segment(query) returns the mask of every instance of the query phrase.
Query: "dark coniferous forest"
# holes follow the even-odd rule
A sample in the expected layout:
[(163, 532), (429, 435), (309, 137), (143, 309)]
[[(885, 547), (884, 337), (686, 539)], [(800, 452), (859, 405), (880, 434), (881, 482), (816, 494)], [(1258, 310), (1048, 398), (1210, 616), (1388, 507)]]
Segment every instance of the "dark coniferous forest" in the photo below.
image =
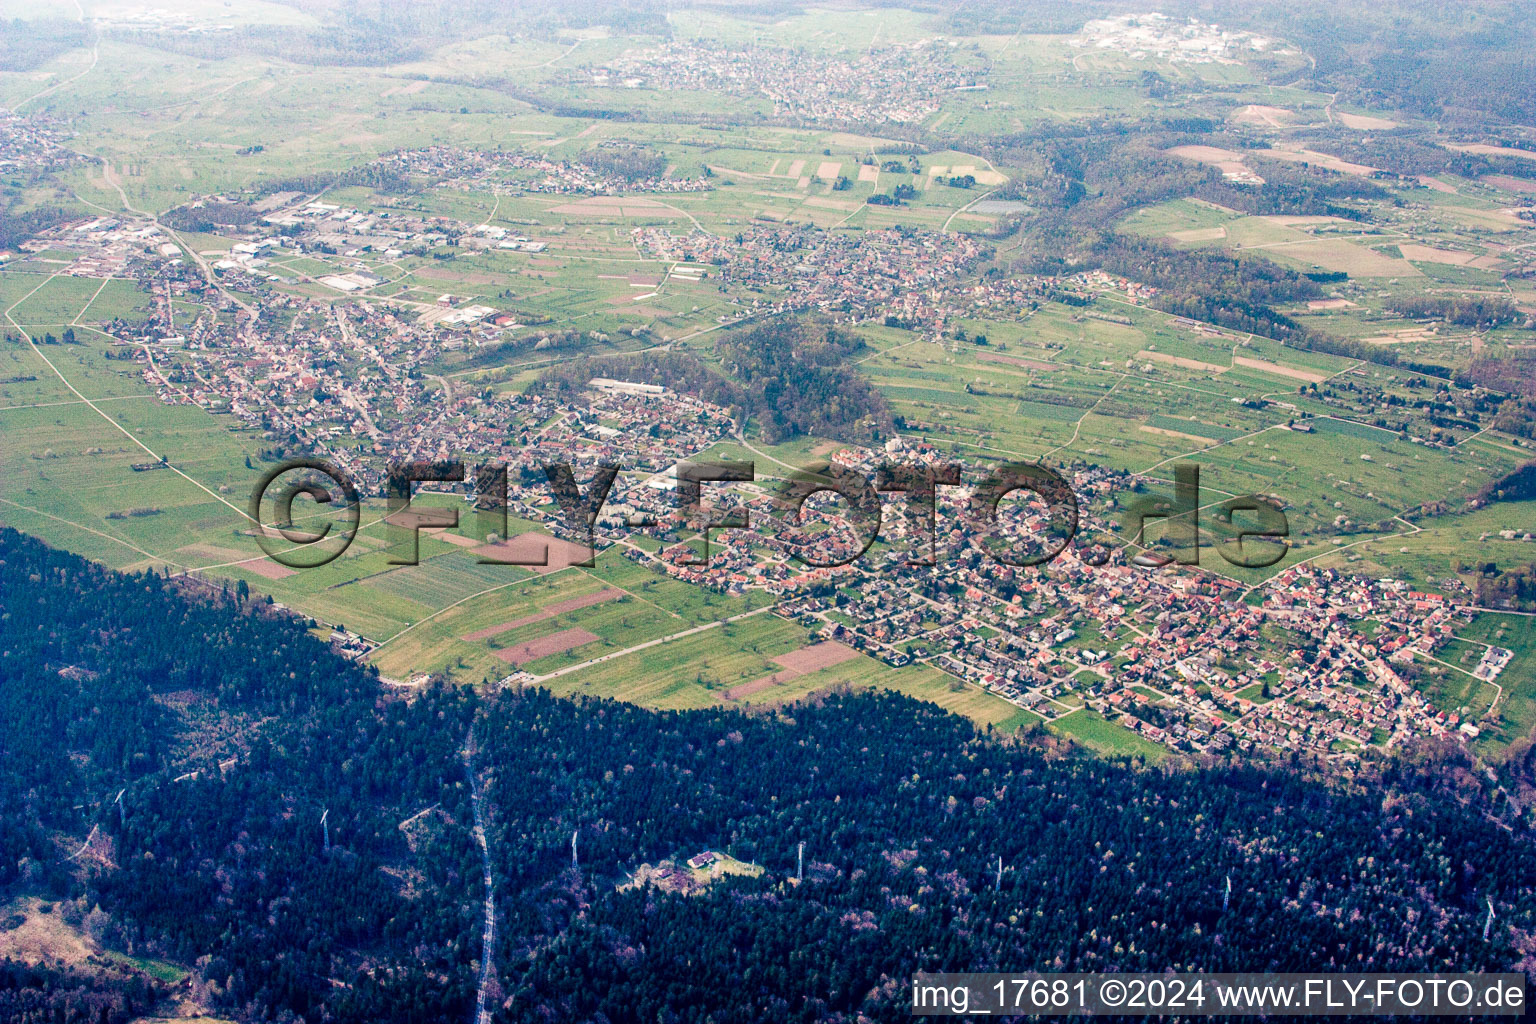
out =
[[(833, 695), (772, 714), (658, 713), (611, 702), (562, 700), (541, 692), (395, 691), (262, 600), (150, 574), (118, 574), (5, 529), (0, 537), (0, 891), (86, 912), (101, 947), (185, 966), (184, 982), (126, 973), (107, 983), (60, 965), (0, 964), (0, 1021), (129, 1021), (188, 993), (239, 1021), (470, 1021), (480, 987), (486, 886), (472, 798), (480, 791), (496, 924), (485, 997), (495, 1021), (727, 1022), (906, 1019), (907, 981), (914, 970), (1527, 970), (1536, 860), (1530, 837), (1492, 821), (1476, 784), (1453, 789), (1450, 756), (1422, 749), (1347, 780), (1298, 763), (1143, 766), (1086, 757), (1044, 735), (991, 736), (935, 707), (893, 695)], [(729, 877), (690, 895), (626, 883), (637, 866), (710, 849), (765, 868), (760, 877)], [(1499, 912), (1489, 941), (1480, 935), (1489, 898)], [(805, 879), (794, 881), (797, 844), (805, 843)], [(579, 834), (580, 865), (571, 867), (571, 833)]]

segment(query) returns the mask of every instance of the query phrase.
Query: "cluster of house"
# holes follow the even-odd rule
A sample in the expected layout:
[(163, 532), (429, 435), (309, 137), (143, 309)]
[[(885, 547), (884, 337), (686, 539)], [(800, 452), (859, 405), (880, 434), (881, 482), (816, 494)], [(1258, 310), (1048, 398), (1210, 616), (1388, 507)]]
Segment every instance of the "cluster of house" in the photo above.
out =
[[(1413, 665), (1448, 643), (1465, 614), (1441, 595), (1420, 593), (1401, 583), (1304, 569), (1283, 574), (1263, 589), (1260, 603), (1242, 601), (1239, 585), (1213, 574), (1145, 566), (1114, 552), (1103, 565), (1069, 553), (1037, 568), (1007, 566), (978, 546), (963, 512), (964, 492), (938, 505), (937, 566), (910, 564), (914, 535), (896, 518), (883, 554), (820, 569), (798, 560), (826, 561), (838, 548), (836, 516), (800, 536), (786, 530), (768, 487), (744, 484), (715, 497), (717, 507), (744, 507), (751, 517), (751, 529), (717, 531), (711, 538), (709, 565), (699, 564), (699, 544), (676, 542), (691, 533), (677, 515), (670, 473), (652, 463), (642, 484), (630, 489), (599, 519), (599, 544), (625, 542), (626, 555), (673, 577), (728, 593), (758, 588), (779, 598), (778, 613), (895, 666), (923, 660), (1050, 719), (1088, 708), (1154, 741), (1188, 751), (1303, 749), (1331, 758), (1351, 758), (1366, 745), (1391, 746), (1416, 737), (1453, 733), (1475, 738), (1479, 727), (1455, 711), (1436, 708), (1412, 685)], [(881, 451), (844, 450), (833, 461), (873, 472), (877, 458), (920, 462), (940, 457), (931, 446), (901, 440)], [(1073, 476), (1073, 491), (1100, 499), (1129, 489), (1132, 478), (1093, 467)], [(627, 542), (639, 523), (665, 531), (674, 541), (656, 552)], [(1022, 527), (1043, 530), (1051, 510), (1039, 502), (1026, 511)], [(1495, 650), (1488, 655), (1488, 666), (1509, 655)]]
[[(1448, 643), (1464, 614), (1442, 596), (1417, 592), (1399, 583), (1307, 569), (1283, 574), (1264, 589), (1260, 603), (1242, 602), (1238, 585), (1218, 575), (1140, 565), (1115, 552), (1100, 566), (1070, 552), (1040, 567), (1019, 568), (1000, 562), (975, 543), (962, 492), (939, 502), (936, 566), (910, 564), (919, 534), (894, 516), (881, 555), (818, 568), (840, 552), (837, 515), (820, 516), (822, 527), (789, 531), (767, 482), (720, 485), (706, 494), (706, 506), (747, 511), (751, 528), (714, 531), (704, 564), (692, 521), (680, 511), (673, 466), (730, 436), (729, 412), (656, 385), (596, 379), (583, 401), (522, 411), (546, 425), (510, 438), (501, 455), (513, 461), (510, 510), (573, 540), (539, 467), (564, 461), (585, 481), (602, 461), (625, 466), (596, 523), (596, 546), (621, 545), (625, 555), (674, 578), (730, 594), (757, 588), (778, 598), (778, 613), (895, 666), (923, 660), (1050, 719), (1088, 707), (1152, 740), (1183, 750), (1308, 749), (1326, 757), (1347, 758), (1362, 747), (1454, 732), (1475, 737), (1477, 724), (1432, 705), (1411, 683), (1409, 666)], [(939, 450), (918, 442), (898, 441), (879, 451), (846, 449), (833, 461), (872, 474), (879, 460), (934, 461)], [(1091, 498), (1124, 492), (1133, 479), (1094, 467), (1073, 476), (1073, 491)], [(1039, 502), (1025, 511), (1022, 528), (1044, 530), (1051, 511)], [(1508, 654), (1494, 650), (1485, 661), (1491, 667)]]
[[(255, 297), (244, 311), (236, 308), (162, 229), (104, 217), (52, 230), (25, 244), (29, 251), (74, 252), (75, 260), (63, 272), (135, 278), (151, 298), (147, 319), (106, 323), (163, 401), (229, 413), (261, 433), (268, 451), (324, 455), (345, 469), (366, 493), (377, 493), (386, 461), (501, 450), (504, 440), (529, 441), (516, 423), (542, 424), (559, 413), (530, 398), (487, 398), (468, 388), (449, 390), (423, 376), (418, 368), (444, 350), (463, 345), (467, 336), (500, 335), (517, 328), (508, 315), (446, 295), (423, 311), (411, 303), (319, 303), (268, 287), (264, 271), (275, 247), (260, 240), (239, 243), (220, 271), (220, 284)], [(667, 406), (644, 422), (663, 421), (647, 444), (675, 435), (687, 447), (721, 437), (730, 418), (684, 395), (649, 399)], [(568, 409), (572, 427), (590, 433), (588, 452), (600, 457), (618, 449), (609, 443), (637, 420), (629, 411), (603, 424)], [(307, 203), (292, 212), (300, 223), (323, 223), (357, 214), (330, 204)], [(576, 447), (577, 440), (552, 429), (551, 438)], [(697, 427), (701, 418), (713, 424), (705, 434)], [(290, 244), (304, 234), (280, 236)]]
[(773, 102), (775, 115), (799, 122), (853, 124), (918, 123), (938, 112), (945, 93), (960, 89), (984, 88), (984, 73), (959, 67), (952, 58), (951, 44), (941, 39), (869, 49), (855, 56), (770, 46), (742, 47), (690, 38), (627, 54), (605, 65), (586, 68), (576, 74), (582, 83), (603, 88), (621, 87), (671, 91), (712, 91)]
[[(408, 438), (410, 450), (452, 443), (443, 414), (444, 395), (413, 372), (451, 336), (448, 330), (420, 324), (410, 313), (381, 305), (326, 306), (266, 287), (258, 263), (237, 260), (220, 272), (223, 286), (257, 296), (249, 315), (236, 309), (161, 228), (104, 217), (51, 230), (24, 244), (25, 249), (76, 253), (68, 273), (135, 278), (151, 299), (148, 318), (109, 322), (104, 327), (141, 363), (146, 380), (164, 402), (230, 413), (262, 434), (270, 449), (331, 456), (370, 487), (378, 482), (377, 458), (391, 454), (390, 437)], [(178, 349), (179, 359), (167, 359), (162, 353)]]
[(581, 161), (566, 161), (518, 151), (498, 150), (475, 150), (449, 146), (434, 146), (421, 149), (400, 151), (382, 156), (377, 162), (388, 169), (432, 178), (438, 187), (505, 194), (531, 193), (582, 195), (612, 195), (630, 193), (677, 193), (707, 191), (714, 187), (706, 177), (682, 178), (661, 174), (638, 178), (598, 169)]
[[(37, 245), (68, 239), (88, 266), (121, 266), (155, 297), (148, 322), (110, 326), (133, 349), (163, 400), (227, 411), (262, 433), (270, 450), (331, 458), (352, 476), (363, 493), (379, 494), (390, 461), (459, 459), (508, 463), (510, 512), (578, 541), (553, 498), (543, 466), (567, 463), (584, 486), (603, 462), (625, 467), (597, 520), (595, 540), (672, 577), (725, 592), (763, 591), (778, 600), (777, 612), (893, 665), (924, 661), (1051, 719), (1088, 707), (1154, 741), (1189, 750), (1295, 747), (1347, 758), (1356, 747), (1443, 733), (1476, 734), (1477, 723), (1431, 705), (1412, 684), (1418, 663), (1450, 640), (1462, 613), (1449, 600), (1388, 582), (1307, 569), (1283, 574), (1246, 602), (1233, 582), (1211, 573), (1143, 566), (1118, 549), (1099, 565), (1071, 550), (1043, 565), (1023, 569), (993, 557), (965, 512), (966, 491), (944, 489), (935, 520), (936, 565), (912, 564), (926, 532), (902, 516), (888, 515), (883, 544), (864, 557), (838, 562), (851, 534), (831, 505), (787, 520), (769, 481), (707, 486), (705, 505), (746, 509), (752, 528), (713, 531), (706, 564), (689, 518), (680, 508), (674, 464), (717, 448), (736, 433), (730, 411), (650, 381), (594, 378), (580, 396), (490, 395), (422, 372), (454, 331), (401, 306), (378, 303), (322, 304), (267, 288), (244, 261), (225, 270), (220, 282), (256, 294), (256, 306), (239, 312), (160, 230), (102, 218), (55, 231)], [(800, 282), (794, 291), (825, 309), (845, 301), (872, 316), (911, 288), (952, 297), (934, 308), (951, 311), (965, 300), (1026, 302), (1028, 286), (1003, 280), (957, 281), (981, 252), (963, 237), (871, 231), (856, 245), (814, 230), (757, 229), (737, 241), (640, 229), (637, 244), (748, 283)], [(1114, 535), (1113, 497), (1137, 483), (1125, 474), (1090, 467), (1071, 476), (1087, 531)], [(871, 476), (883, 461), (935, 463), (943, 453), (922, 441), (897, 438), (881, 449), (846, 448), (831, 455), (836, 464)], [(1036, 501), (1017, 507), (1017, 529), (1044, 538), (1055, 511)], [(356, 214), (306, 203), (293, 211), (301, 224)], [(1491, 681), (1510, 656), (1493, 648), (1474, 673)], [(183, 349), (179, 360), (156, 359), (170, 343)], [(1067, 285), (1093, 289), (1116, 283), (1084, 279)], [(472, 501), (473, 480), (457, 486)]]
[(87, 159), (65, 147), (64, 142), (72, 134), (64, 121), (46, 115), (22, 116), (0, 107), (0, 173), (24, 171), (41, 173), (61, 168), (73, 162), (83, 162)]
[(663, 227), (636, 228), (632, 233), (638, 252), (648, 257), (703, 268), (723, 284), (747, 292), (758, 292), (772, 311), (819, 309), (848, 320), (888, 315), (907, 308), (903, 303), (915, 303), (917, 309), (928, 309), (932, 300), (923, 298), (971, 269), (989, 254), (985, 246), (966, 235), (899, 229), (876, 229), (853, 234), (833, 232), (811, 226), (753, 226), (732, 237), (697, 232), (679, 236)]
[(1483, 430), (1496, 414), (1504, 398), (1477, 384), (1460, 381), (1444, 381), (1404, 371), (1396, 373), (1356, 366), (1331, 380), (1310, 386), (1304, 400), (1314, 410), (1399, 433), (1414, 443), (1451, 449)]
[(1490, 646), (1486, 648), (1480, 659), (1478, 664), (1473, 670), (1473, 675), (1485, 681), (1491, 682), (1497, 679), (1513, 658), (1513, 652), (1509, 649)]
[[(1096, 270), (1063, 276), (1029, 275), (990, 275), (943, 282), (927, 288), (901, 292), (886, 303), (868, 311), (888, 323), (923, 332), (933, 340), (940, 339), (961, 322), (968, 319), (1015, 320), (1048, 300), (1087, 303), (1100, 291), (1115, 291), (1141, 303), (1156, 296), (1158, 289)], [(1090, 311), (1082, 315), (1127, 324), (1128, 320)]]
[[(1156, 288), (1096, 269), (1063, 276), (1015, 274), (972, 275), (967, 272), (990, 257), (989, 247), (969, 236), (908, 229), (865, 230), (855, 234), (832, 232), (812, 226), (753, 226), (735, 235), (675, 234), (665, 227), (638, 227), (631, 232), (638, 252), (645, 256), (673, 262), (672, 276), (688, 280), (715, 279), (731, 288), (748, 316), (816, 308), (838, 323), (880, 322), (913, 330), (937, 341), (966, 318), (1015, 319), (1048, 300), (1080, 301), (1085, 306), (1101, 291), (1114, 291), (1136, 302), (1148, 302), (1159, 293)], [(1115, 321), (1109, 314), (1088, 314)]]

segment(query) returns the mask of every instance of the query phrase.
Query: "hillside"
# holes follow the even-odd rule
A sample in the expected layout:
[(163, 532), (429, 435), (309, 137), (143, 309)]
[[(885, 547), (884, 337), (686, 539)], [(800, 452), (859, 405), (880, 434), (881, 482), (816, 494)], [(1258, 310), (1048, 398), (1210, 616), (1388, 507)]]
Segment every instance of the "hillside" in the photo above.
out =
[[(88, 911), (101, 946), (183, 965), (207, 1008), (243, 1020), (465, 1020), (482, 993), (495, 1020), (840, 1020), (904, 1018), (905, 979), (916, 969), (1179, 970), (1490, 970), (1528, 967), (1536, 848), (1481, 815), (1476, 785), (1455, 799), (1440, 784), (1456, 767), (1428, 757), (1379, 765), (1359, 780), (1319, 779), (1299, 768), (1215, 764), (1154, 770), (1081, 756), (1047, 738), (990, 736), (934, 707), (892, 695), (837, 696), (759, 716), (729, 711), (658, 713), (607, 701), (569, 701), (541, 693), (430, 689), (403, 699), (258, 599), (188, 590), (161, 577), (115, 573), (6, 529), (0, 536), (0, 797), (7, 822), (0, 865), (4, 896), (45, 895), (65, 920)], [(625, 886), (639, 865), (690, 858), (708, 850), (763, 871)], [(481, 985), (485, 864), (472, 826), (482, 814), (496, 929)], [(1485, 898), (1499, 910), (1491, 941), (1480, 940)], [(50, 983), (63, 1001), (79, 982), (57, 973)], [(804, 880), (795, 883), (797, 844), (805, 843)], [(1224, 912), (1220, 886), (1230, 874), (1234, 897)], [(94, 828), (89, 855), (68, 861)]]

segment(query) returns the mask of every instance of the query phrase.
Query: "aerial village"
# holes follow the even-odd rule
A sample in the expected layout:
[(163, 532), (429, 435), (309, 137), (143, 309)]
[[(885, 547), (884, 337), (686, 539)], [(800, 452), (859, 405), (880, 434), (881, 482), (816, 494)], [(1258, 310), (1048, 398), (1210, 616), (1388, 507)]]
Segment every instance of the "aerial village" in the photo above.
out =
[(39, 174), (71, 163), (84, 161), (82, 157), (65, 147), (64, 142), (69, 138), (69, 131), (63, 122), (47, 117), (22, 117), (0, 107), (0, 172), (11, 173), (22, 171)]
[(769, 46), (737, 47), (711, 44), (697, 40), (677, 41), (624, 56), (608, 64), (573, 72), (573, 80), (600, 87), (677, 90), (712, 90), (770, 100), (775, 116), (802, 123), (809, 121), (873, 124), (916, 124), (938, 112), (945, 92), (985, 89), (984, 73), (960, 67), (950, 59), (951, 44), (939, 38), (910, 45), (883, 47), (850, 59), (836, 55), (811, 55), (799, 50)]
[[(1247, 601), (1234, 580), (1196, 569), (1150, 565), (1117, 551), (1095, 560), (1072, 548), (1047, 564), (1019, 569), (987, 555), (960, 514), (965, 493), (940, 500), (937, 565), (913, 564), (911, 533), (893, 519), (889, 546), (841, 565), (824, 566), (838, 533), (836, 514), (810, 509), (823, 531), (785, 531), (767, 480), (711, 491), (712, 500), (747, 508), (752, 528), (712, 532), (709, 562), (701, 563), (693, 527), (679, 503), (673, 466), (739, 436), (730, 411), (654, 382), (596, 379), (572, 402), (454, 387), (422, 368), (444, 350), (511, 341), (537, 349), (581, 340), (447, 294), (430, 308), (368, 295), (383, 280), (349, 257), (426, 250), (450, 238), (471, 246), (539, 251), (544, 240), (427, 216), (373, 214), (289, 192), (264, 198), (260, 219), (230, 232), (241, 240), (209, 267), (157, 225), (105, 216), (52, 228), (23, 247), (75, 253), (61, 273), (134, 278), (153, 299), (147, 321), (106, 325), (161, 400), (227, 414), (261, 433), (270, 457), (301, 453), (330, 459), (370, 495), (380, 494), (390, 461), (459, 459), (509, 464), (509, 510), (566, 540), (621, 552), (665, 575), (723, 592), (763, 591), (782, 617), (895, 666), (922, 661), (1049, 719), (1087, 706), (1155, 742), (1186, 751), (1302, 749), (1335, 759), (1429, 735), (1478, 736), (1478, 725), (1432, 705), (1413, 684), (1419, 657), (1432, 658), (1470, 616), (1452, 595), (1419, 593), (1400, 583), (1305, 568), (1282, 572)], [(692, 276), (758, 289), (740, 317), (816, 308), (848, 322), (899, 320), (932, 337), (966, 315), (1020, 313), (1046, 293), (1111, 291), (1144, 301), (1152, 290), (1096, 271), (1063, 279), (964, 276), (986, 255), (983, 244), (962, 235), (894, 229), (865, 232), (857, 245), (821, 229), (756, 226), (736, 238), (637, 227), (635, 252)], [(482, 160), (443, 150), (389, 158), (464, 180), (498, 180), (508, 166), (531, 173), (529, 188), (606, 188), (586, 172), (530, 158)], [(582, 480), (601, 462), (625, 467), (588, 537), (566, 522), (540, 469), (566, 462)], [(339, 272), (319, 278), (337, 297), (322, 302), (271, 287), (289, 274), (271, 261), (284, 252), (324, 253)], [(939, 450), (904, 437), (878, 449), (844, 448), (832, 460), (870, 474), (881, 460), (935, 463)], [(1111, 496), (1149, 482), (1091, 467), (1069, 480), (1079, 496)], [(1110, 535), (1120, 526), (1112, 503), (1084, 502), (1084, 525)], [(1494, 686), (1510, 652), (1491, 647), (1475, 674)], [(1039, 502), (1023, 511), (1023, 527), (1043, 528), (1052, 512)], [(539, 678), (514, 671), (504, 685), (536, 684)], [(177, 304), (202, 306), (191, 323)], [(473, 483), (456, 486), (471, 503)]]
[[(453, 146), (435, 146), (416, 150), (406, 150), (386, 155), (376, 165), (387, 171), (429, 176), (439, 187), (467, 191), (488, 191), (500, 194), (526, 193), (570, 195), (605, 195), (645, 193), (681, 193), (707, 191), (714, 186), (704, 177), (683, 178), (664, 174), (619, 174), (584, 163), (558, 160), (514, 150), (483, 151)], [(610, 143), (609, 148), (620, 153), (629, 147)]]

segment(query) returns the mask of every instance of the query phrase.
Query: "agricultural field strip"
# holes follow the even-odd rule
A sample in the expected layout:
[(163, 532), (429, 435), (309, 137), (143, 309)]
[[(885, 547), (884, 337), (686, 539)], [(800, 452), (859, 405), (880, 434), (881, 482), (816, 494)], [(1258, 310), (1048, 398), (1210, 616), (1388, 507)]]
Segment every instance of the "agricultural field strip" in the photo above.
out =
[[(68, 379), (40, 350), (30, 334), (11, 318), (11, 312), (31, 295), (43, 287), (47, 280), (5, 311), (6, 319), (20, 331), (35, 355), (45, 363), (77, 398), (156, 460), (165, 460), (78, 390)], [(221, 503), (227, 506), (244, 518), (246, 513), (215, 492), (167, 462), (167, 467)], [(50, 281), (57, 275), (51, 275)]]
[(166, 555), (154, 554), (123, 539), (90, 527), (4, 497), (0, 497), (0, 502), (5, 504), (49, 519), (92, 534), (128, 548), (144, 556), (152, 561), (166, 562), (184, 570), (189, 568)]
[(767, 605), (762, 607), (701, 625), (666, 636), (643, 642), (616, 652), (611, 652), (578, 664), (563, 667), (544, 674), (535, 676), (529, 681), (533, 684), (541, 684), (553, 679), (644, 650), (721, 627), (727, 624), (775, 611), (777, 605)]

